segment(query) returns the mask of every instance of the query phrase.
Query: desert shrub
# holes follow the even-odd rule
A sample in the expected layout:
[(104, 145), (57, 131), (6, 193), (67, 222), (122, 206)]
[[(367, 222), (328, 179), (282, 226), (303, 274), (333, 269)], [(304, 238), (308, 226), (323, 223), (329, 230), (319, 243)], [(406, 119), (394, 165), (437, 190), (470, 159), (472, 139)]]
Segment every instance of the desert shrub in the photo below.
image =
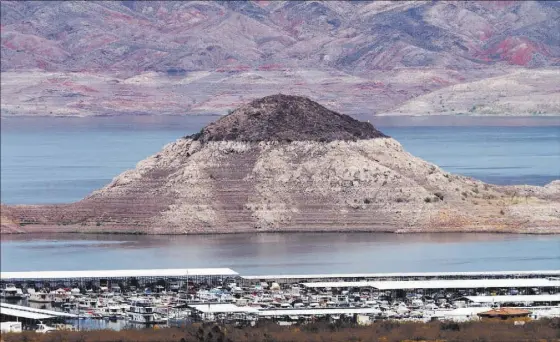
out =
[(424, 198), (424, 202), (429, 203), (433, 202), (431, 201), (433, 200), (429, 197), (425, 197), (427, 198)]
[(444, 197), (444, 196), (441, 192), (437, 192), (434, 194), (438, 199), (439, 197), (439, 200), (443, 201)]
[(208, 323), (204, 324), (192, 324), (179, 328), (171, 328), (112, 331), (108, 330), (69, 332), (57, 332), (49, 334), (39, 334), (32, 332), (2, 334), (2, 341), (9, 342), (33, 341), (38, 342), (83, 342), (136, 341), (140, 342), (155, 341), (194, 342), (206, 341), (210, 342), (289, 341), (380, 341), (459, 341), (463, 342), (486, 341), (557, 341), (560, 336), (560, 318), (529, 321), (523, 326), (514, 326), (511, 320), (492, 320), (460, 323), (446, 322), (400, 322), (389, 320), (375, 322), (369, 326), (358, 326), (349, 322), (328, 323), (324, 321), (299, 326), (280, 326), (271, 322), (260, 322), (254, 327), (238, 327)]
[(458, 323), (454, 322), (443, 322), (442, 324), (441, 322), (440, 330), (445, 331), (449, 330), (454, 331), (458, 331), (460, 330), (460, 326)]

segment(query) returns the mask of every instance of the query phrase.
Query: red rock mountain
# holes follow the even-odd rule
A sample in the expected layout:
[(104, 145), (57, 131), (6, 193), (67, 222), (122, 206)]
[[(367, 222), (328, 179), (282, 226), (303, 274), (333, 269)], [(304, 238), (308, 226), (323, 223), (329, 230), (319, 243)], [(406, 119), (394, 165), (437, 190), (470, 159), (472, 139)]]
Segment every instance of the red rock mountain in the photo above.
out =
[(52, 71), (163, 71), (171, 74), (195, 70), (225, 69), (232, 70), (324, 67), (348, 71), (413, 67), (475, 68), (497, 63), (534, 67), (558, 65), (560, 54), (560, 5), (558, 1), (400, 1), (394, 2), (338, 1), (195, 1), (173, 2), (144, 1), (1, 1), (2, 71), (30, 68), (37, 68)]
[(1, 1), (1, 69), (2, 73), (1, 116), (36, 115), (77, 116), (126, 114), (181, 115), (196, 113), (222, 114), (248, 101), (279, 92), (304, 95), (348, 114), (387, 115), (558, 115), (560, 108), (558, 82), (560, 75), (560, 1), (174, 1)]

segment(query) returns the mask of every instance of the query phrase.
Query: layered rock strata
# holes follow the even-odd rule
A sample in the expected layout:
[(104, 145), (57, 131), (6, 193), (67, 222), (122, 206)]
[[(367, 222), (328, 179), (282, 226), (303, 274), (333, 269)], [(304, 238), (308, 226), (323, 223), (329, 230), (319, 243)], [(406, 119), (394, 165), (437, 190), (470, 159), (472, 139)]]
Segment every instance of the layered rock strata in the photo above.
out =
[(108, 185), (76, 203), (66, 205), (2, 207), (2, 232), (111, 232), (155, 234), (216, 233), (297, 231), (483, 232), (560, 233), (560, 182), (554, 182), (545, 187), (522, 186), (504, 187), (486, 184), (471, 178), (451, 174), (406, 152), (398, 142), (378, 131), (371, 125), (331, 111), (305, 98), (281, 95), (276, 95), (254, 101), (204, 128), (200, 133), (180, 139), (164, 147), (162, 151), (138, 163), (137, 167), (118, 176)]

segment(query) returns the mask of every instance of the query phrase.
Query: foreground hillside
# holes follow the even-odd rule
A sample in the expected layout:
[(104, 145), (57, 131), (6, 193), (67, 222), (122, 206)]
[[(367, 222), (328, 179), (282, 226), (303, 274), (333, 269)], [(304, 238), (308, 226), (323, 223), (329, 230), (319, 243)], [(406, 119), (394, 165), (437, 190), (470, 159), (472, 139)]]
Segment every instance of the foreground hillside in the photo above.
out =
[(385, 321), (376, 322), (369, 326), (359, 326), (347, 323), (331, 324), (320, 322), (299, 326), (280, 326), (276, 324), (266, 324), (255, 327), (235, 327), (231, 326), (191, 324), (181, 328), (174, 328), (110, 331), (57, 332), (45, 334), (27, 332), (20, 334), (2, 334), (2, 342), (17, 342), (22, 341), (45, 342), (55, 341), (82, 342), (136, 341), (211, 342), (235, 342), (288, 341), (292, 342), (303, 341), (350, 341), (363, 342), (448, 341), (473, 342), (477, 341), (498, 342), (545, 342), (558, 341), (559, 319), (528, 321), (524, 326), (516, 325), (511, 321), (491, 321), (456, 323), (442, 322), (418, 323), (414, 322), (404, 323)]
[(558, 79), (560, 55), (560, 4), (556, 1), (351, 1), (218, 1), (214, 2), (84, 1), (1, 1), (2, 115), (113, 115), (122, 114), (181, 115), (204, 112), (223, 114), (248, 101), (280, 91), (305, 95), (351, 114), (376, 114), (551, 115), (560, 114), (559, 91), (554, 80)]
[(307, 231), (472, 232), (480, 231), (491, 232), (560, 233), (560, 182), (556, 181), (544, 187), (528, 186), (503, 187), (486, 184), (471, 178), (451, 174), (406, 152), (398, 142), (375, 129), (372, 125), (332, 111), (306, 98), (294, 96), (276, 95), (253, 101), (206, 127), (197, 134), (180, 139), (168, 145), (160, 152), (138, 163), (136, 169), (124, 172), (105, 187), (78, 202), (66, 205), (26, 206), (2, 207), (3, 232), (64, 231), (140, 233), (150, 234), (223, 233), (277, 231)]

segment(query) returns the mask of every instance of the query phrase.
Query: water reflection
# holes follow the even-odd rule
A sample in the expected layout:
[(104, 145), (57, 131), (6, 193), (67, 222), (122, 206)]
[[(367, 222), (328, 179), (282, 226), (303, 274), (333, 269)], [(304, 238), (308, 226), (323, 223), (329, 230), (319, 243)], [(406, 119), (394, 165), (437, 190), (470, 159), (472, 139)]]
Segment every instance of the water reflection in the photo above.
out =
[(411, 235), (383, 233), (301, 233), (279, 234), (200, 235), (164, 236), (110, 235), (61, 234), (53, 235), (2, 235), (1, 250), (3, 271), (26, 270), (140, 269), (147, 268), (218, 267), (229, 267), (244, 274), (297, 273), (401, 272), (416, 271), (460, 271), (554, 269), (560, 265), (560, 237), (506, 234), (415, 234)]

